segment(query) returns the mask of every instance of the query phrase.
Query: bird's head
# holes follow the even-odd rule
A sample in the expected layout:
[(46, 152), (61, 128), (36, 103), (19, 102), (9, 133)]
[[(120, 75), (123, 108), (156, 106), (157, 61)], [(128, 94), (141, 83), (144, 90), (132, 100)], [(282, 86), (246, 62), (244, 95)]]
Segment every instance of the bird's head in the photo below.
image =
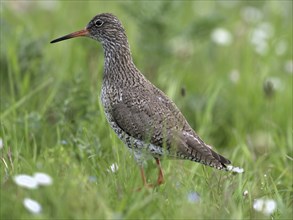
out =
[(104, 14), (99, 14), (94, 17), (86, 26), (84, 29), (72, 33), (56, 39), (52, 41), (51, 42), (51, 43), (55, 43), (61, 41), (77, 37), (81, 37), (83, 36), (92, 38), (92, 39), (100, 41), (102, 44), (106, 44), (110, 42), (114, 42), (118, 40), (118, 41), (122, 39), (126, 39), (125, 32), (123, 27), (121, 23), (116, 16), (113, 15), (109, 13), (102, 13)]

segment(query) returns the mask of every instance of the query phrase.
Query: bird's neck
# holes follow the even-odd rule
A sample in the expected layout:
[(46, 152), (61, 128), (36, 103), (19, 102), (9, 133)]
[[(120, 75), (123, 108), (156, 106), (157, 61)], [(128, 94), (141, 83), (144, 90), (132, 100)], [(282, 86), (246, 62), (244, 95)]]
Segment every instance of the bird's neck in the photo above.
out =
[(113, 41), (108, 43), (109, 44), (103, 44), (105, 60), (104, 61), (104, 71), (103, 82), (108, 84), (112, 84), (116, 86), (121, 84), (122, 83), (128, 83), (128, 81), (130, 81), (135, 78), (141, 78), (140, 73), (137, 69), (133, 62), (129, 45), (127, 41), (126, 39), (126, 41), (113, 43)]
[(114, 68), (126, 68), (132, 66), (133, 64), (131, 53), (128, 42), (126, 41), (122, 41), (120, 42), (108, 42), (103, 44), (105, 61), (104, 62), (105, 65), (104, 68), (106, 70)]

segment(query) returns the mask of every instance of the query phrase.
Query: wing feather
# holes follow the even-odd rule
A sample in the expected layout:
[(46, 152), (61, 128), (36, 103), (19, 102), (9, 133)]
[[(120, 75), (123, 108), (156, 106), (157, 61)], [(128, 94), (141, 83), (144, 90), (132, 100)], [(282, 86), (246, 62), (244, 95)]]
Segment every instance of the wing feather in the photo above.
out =
[(136, 139), (145, 141), (160, 147), (166, 146), (171, 156), (197, 161), (216, 168), (221, 169), (226, 168), (225, 164), (230, 164), (230, 161), (213, 151), (209, 145), (205, 144), (190, 126), (184, 117), (172, 101), (167, 98), (159, 89), (147, 90), (141, 89), (138, 91), (124, 92), (123, 97), (123, 102), (112, 105), (112, 114), (115, 121), (122, 130), (132, 137)]

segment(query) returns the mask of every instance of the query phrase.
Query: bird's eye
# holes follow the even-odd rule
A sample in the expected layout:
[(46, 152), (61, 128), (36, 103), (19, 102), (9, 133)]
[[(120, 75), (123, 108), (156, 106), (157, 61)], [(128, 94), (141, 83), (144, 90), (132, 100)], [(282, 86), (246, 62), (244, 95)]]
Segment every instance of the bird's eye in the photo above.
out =
[(101, 27), (102, 26), (104, 22), (101, 20), (99, 19), (94, 22), (97, 27)]

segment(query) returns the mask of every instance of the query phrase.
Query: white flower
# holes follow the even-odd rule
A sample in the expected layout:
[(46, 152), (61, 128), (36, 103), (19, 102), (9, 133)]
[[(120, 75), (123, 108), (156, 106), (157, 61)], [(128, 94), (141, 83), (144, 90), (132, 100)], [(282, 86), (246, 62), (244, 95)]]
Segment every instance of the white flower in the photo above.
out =
[(248, 191), (249, 190), (245, 190), (243, 193), (243, 196), (247, 196), (249, 194)]
[(111, 168), (106, 171), (110, 172), (114, 173), (117, 172), (119, 167), (118, 167), (117, 163), (113, 163), (110, 167)]
[(63, 145), (67, 145), (68, 144), (66, 140), (61, 140), (61, 144)]
[(243, 173), (244, 171), (244, 169), (242, 168), (236, 167), (232, 167), (234, 166), (231, 165), (227, 166), (228, 171), (231, 171), (237, 173)]
[(196, 192), (190, 192), (189, 194), (188, 192), (187, 198), (188, 202), (193, 203), (199, 202), (200, 201), (200, 197), (198, 193)]
[(268, 215), (272, 214), (275, 210), (277, 206), (275, 201), (271, 199), (269, 201), (268, 199), (265, 203), (265, 205), (264, 214)]
[(36, 181), (38, 185), (51, 185), (52, 183), (53, 182), (51, 177), (45, 173), (35, 173), (34, 176), (33, 176)]
[(269, 38), (273, 36), (274, 34), (274, 28), (271, 23), (267, 22), (263, 22), (259, 24), (258, 28), (261, 30), (263, 30), (266, 35), (267, 38)]
[(35, 189), (40, 185), (45, 185), (47, 186), (52, 184), (52, 178), (48, 175), (44, 173), (36, 173), (32, 176), (22, 174), (14, 176), (14, 182), (18, 185), (22, 187), (31, 189)]
[(271, 199), (255, 199), (253, 206), (253, 207), (256, 211), (261, 212), (266, 215), (268, 215), (272, 214), (275, 210), (277, 206), (275, 201)]
[(22, 187), (32, 189), (36, 189), (38, 187), (38, 183), (37, 183), (36, 179), (28, 175), (22, 174), (20, 175), (18, 175), (14, 176), (14, 182), (18, 185)]
[(289, 60), (285, 62), (284, 68), (286, 72), (292, 74), (293, 72), (293, 60)]
[(268, 44), (267, 40), (271, 37), (273, 36), (274, 31), (273, 26), (269, 23), (264, 22), (260, 24), (252, 31), (250, 38), (251, 44), (255, 47), (255, 51), (260, 54), (263, 55), (267, 53), (269, 46), (268, 48)]
[(25, 198), (23, 202), (24, 205), (27, 210), (34, 214), (39, 214), (42, 210), (42, 208), (40, 204), (36, 201), (29, 198)]
[(261, 212), (263, 209), (264, 204), (264, 200), (260, 199), (256, 199), (254, 202), (253, 207), (256, 211)]
[(93, 182), (93, 183), (97, 181), (97, 177), (95, 176), (89, 176), (88, 179), (89, 182)]
[(278, 90), (279, 91), (283, 89), (284, 87), (282, 82), (280, 78), (276, 77), (268, 77), (265, 81), (265, 83), (270, 83), (273, 87), (274, 90)]
[(260, 42), (256, 45), (255, 46), (255, 50), (258, 54), (265, 55), (267, 53), (268, 49), (268, 45), (266, 41), (262, 41)]
[(236, 84), (237, 83), (238, 83), (240, 76), (240, 74), (238, 70), (236, 69), (235, 69), (231, 71), (229, 77), (232, 82)]
[(212, 41), (213, 41), (218, 44), (221, 45), (226, 46), (231, 44), (232, 42), (232, 34), (227, 30), (223, 28), (217, 28), (212, 31), (211, 36)]

